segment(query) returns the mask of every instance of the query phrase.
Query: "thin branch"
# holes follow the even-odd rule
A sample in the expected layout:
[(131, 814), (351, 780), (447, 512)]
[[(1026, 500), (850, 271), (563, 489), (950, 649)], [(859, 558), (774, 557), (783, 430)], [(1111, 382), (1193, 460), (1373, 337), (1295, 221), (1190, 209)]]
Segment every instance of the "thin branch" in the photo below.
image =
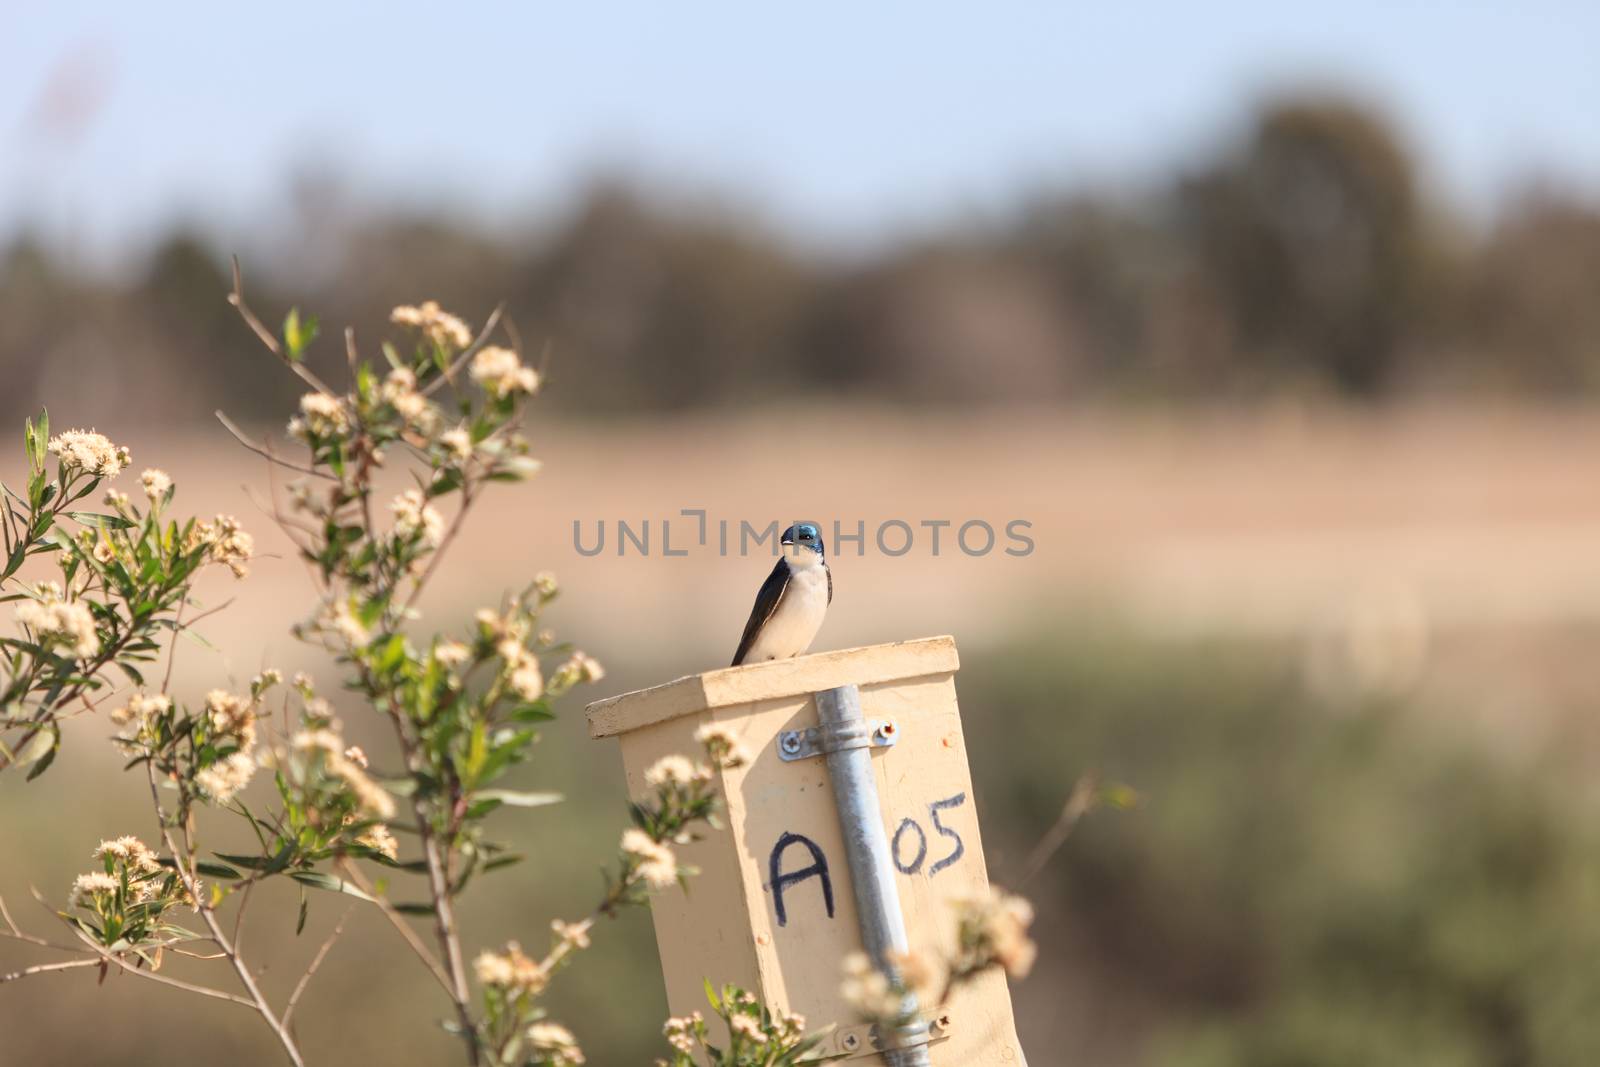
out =
[[(34, 934), (22, 933), (22, 929), (11, 916), (5, 906), (5, 897), (0, 897), (0, 917), (5, 918), (5, 924), (10, 929), (0, 936), (10, 937), (16, 941), (25, 941), (31, 945), (37, 945), (42, 949), (53, 949), (57, 952), (77, 952), (77, 945), (61, 945)], [(33, 896), (38, 897), (37, 890)], [(53, 909), (50, 914), (54, 915)]]
[(0, 984), (39, 974), (63, 971), (89, 966), (101, 967), (101, 961), (97, 959), (86, 958), (47, 964), (41, 964), (33, 966), (8, 974), (0, 975)]
[(348, 370), (352, 381), (356, 380), (359, 359), (355, 339), (354, 328), (347, 326), (344, 332), (345, 339)]
[(9, 937), (46, 947), (61, 949), (63, 947), (36, 936), (24, 933), (15, 922), (5, 904), (4, 898), (0, 896), (0, 914), (9, 930)]
[(292, 1036), (273, 1012), (250, 971), (222, 929), (213, 910), (206, 905), (199, 892), (198, 881), (192, 870), (193, 851), (187, 828), (185, 832), (185, 844), (191, 847), (180, 850), (165, 819), (153, 762), (148, 760), (145, 764), (153, 803), (161, 835), (174, 859), (174, 867), (195, 905), (197, 911), (217, 946), (227, 957), (249, 997), (245, 1002), (252, 1005), (275, 1034), (294, 1067), (305, 1067), (303, 1058)]
[(415, 932), (384, 896), (378, 894), (356, 865), (346, 857), (340, 857), (339, 866), (359, 888), (374, 900), (379, 909), (440, 984), (447, 993), (454, 994), (449, 977), (431, 954)]
[(1099, 787), (1099, 776), (1092, 772), (1081, 776), (1075, 784), (1057, 820), (1041, 838), (1031, 853), (1017, 882), (1018, 887), (1028, 882), (1040, 872), (1068, 838), (1079, 821), (1096, 806)]
[(321, 532), (308, 524), (298, 522), (283, 515), (275, 503), (264, 499), (251, 487), (245, 486), (244, 489), (259, 513), (270, 519), (282, 529), (296, 548), (303, 553), (307, 550), (305, 545), (295, 539), (293, 535), (297, 532), (313, 537)]
[(229, 599), (216, 606), (205, 611), (191, 619), (186, 629), (193, 629), (196, 624), (212, 616), (220, 613), (232, 605), (235, 598), (230, 597)]
[(313, 958), (289, 997), (280, 1020), (285, 1027), (290, 1027), (293, 1013), (304, 991), (341, 934), (354, 906), (346, 909), (330, 935), (323, 943)]
[(399, 619), (403, 620), (421, 597), (425, 587), (437, 570), (448, 550), (461, 529), (474, 498), (468, 481), (463, 481), (461, 505), (428, 562), (427, 567), (414, 583), (410, 594), (400, 609)]
[(232, 935), (233, 951), (238, 952), (241, 941), (242, 923), (254, 886), (258, 881), (254, 878), (250, 878), (244, 885), (235, 913), (235, 918)]
[[(449, 883), (440, 854), (439, 845), (422, 796), (415, 791), (412, 796), (412, 811), (424, 855), (434, 913), (435, 936), (444, 958), (443, 964), (447, 977), (445, 988), (455, 1007), (462, 1039), (466, 1046), (470, 1067), (478, 1067), (481, 1061), (481, 1052), (469, 1001), (465, 968), (458, 931), (455, 926)], [(391, 720), (405, 765), (411, 767), (416, 765), (416, 746), (406, 732), (402, 714), (391, 694), (385, 710)], [(372, 689), (370, 676), (363, 670), (363, 681)]]
[(233, 289), (228, 298), (229, 302), (240, 312), (241, 316), (266, 347), (305, 382), (323, 394), (334, 395), (333, 391), (302, 363), (291, 359), (283, 350), (275, 335), (263, 325), (244, 301), (241, 270), (238, 257), (234, 256), (232, 260), (233, 278)]
[(248, 450), (267, 459), (271, 463), (302, 473), (337, 482), (337, 478), (325, 472), (291, 462), (278, 457), (270, 448), (258, 444), (251, 439), (219, 408), (214, 414), (235, 439)]
[(186, 591), (180, 599), (174, 614), (173, 623), (167, 658), (167, 663), (161, 689), (162, 693), (169, 693), (174, 670), (183, 612), (189, 601)]
[(466, 362), (482, 348), (502, 317), (505, 306), (502, 302), (493, 310), (477, 336), (444, 371), (442, 375), (426, 385), (420, 392), (425, 397), (434, 394), (446, 381), (454, 383), (454, 375)]
[[(109, 963), (130, 974), (199, 995), (225, 1000), (255, 1009), (256, 1005), (252, 1001), (225, 992), (160, 975), (127, 962), (90, 939), (80, 930), (73, 931), (83, 946), (64, 945), (23, 932), (17, 925), (0, 898), (0, 914), (9, 930), (0, 935), (57, 951), (78, 955), (89, 953), (95, 957), (32, 967), (0, 978), (0, 983), (34, 974), (91, 965), (102, 966)], [(35, 899), (53, 916), (58, 917), (58, 913), (35, 891)]]
[(115, 965), (127, 973), (171, 987), (211, 998), (224, 1000), (259, 1011), (259, 1006), (252, 1000), (209, 987), (187, 982), (149, 971), (128, 962), (87, 938), (81, 931), (75, 931), (90, 951), (94, 952), (98, 958), (95, 962), (103, 961)]
[(467, 1045), (469, 1063), (474, 1067), (480, 1063), (480, 1053), (470, 1006), (465, 967), (459, 936), (456, 927), (445, 862), (422, 799), (414, 794), (413, 809), (418, 823), (434, 909), (436, 933), (444, 954), (450, 981), (450, 994), (455, 1004), (462, 1031), (462, 1036)]

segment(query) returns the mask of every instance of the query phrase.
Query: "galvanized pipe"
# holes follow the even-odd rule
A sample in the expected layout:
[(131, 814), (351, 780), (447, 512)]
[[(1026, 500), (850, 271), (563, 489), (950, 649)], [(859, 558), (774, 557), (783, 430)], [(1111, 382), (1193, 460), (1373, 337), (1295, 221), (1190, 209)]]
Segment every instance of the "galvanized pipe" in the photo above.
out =
[[(862, 714), (857, 686), (847, 685), (814, 694), (821, 728), (834, 733), (838, 743), (825, 756), (844, 842), (864, 949), (876, 968), (898, 982), (901, 976), (891, 960), (891, 953), (904, 953), (908, 947), (905, 923), (894, 880), (894, 869), (871, 760), (870, 729)], [(931, 1067), (928, 1023), (920, 1017), (916, 997), (908, 991), (902, 1004), (902, 1016), (911, 1021), (883, 1036), (882, 1056), (887, 1067)]]

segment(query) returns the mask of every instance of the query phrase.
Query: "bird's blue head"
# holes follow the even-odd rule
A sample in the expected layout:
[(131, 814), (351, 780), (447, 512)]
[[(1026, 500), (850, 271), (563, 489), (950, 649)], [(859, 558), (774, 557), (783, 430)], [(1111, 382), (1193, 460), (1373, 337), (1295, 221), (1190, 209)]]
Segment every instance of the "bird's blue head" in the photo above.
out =
[(799, 523), (786, 528), (781, 537), (781, 542), (787, 554), (795, 558), (802, 558), (806, 552), (813, 552), (820, 558), (824, 553), (823, 539), (819, 528), (813, 523)]

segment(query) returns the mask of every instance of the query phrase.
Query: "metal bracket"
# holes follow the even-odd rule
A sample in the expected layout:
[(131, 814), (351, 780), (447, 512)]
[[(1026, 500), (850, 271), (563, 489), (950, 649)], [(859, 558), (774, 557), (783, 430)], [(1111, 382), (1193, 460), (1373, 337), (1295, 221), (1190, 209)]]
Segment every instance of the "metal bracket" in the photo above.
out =
[[(878, 1024), (860, 1023), (847, 1026), (826, 1028), (832, 1031), (816, 1050), (816, 1055), (800, 1062), (809, 1063), (829, 1059), (854, 1059), (866, 1056), (876, 1056), (884, 1052), (885, 1048)], [(932, 1045), (949, 1038), (954, 1024), (950, 1012), (945, 1010), (931, 1016), (919, 1016), (928, 1029), (897, 1048), (909, 1048), (921, 1045)]]
[(891, 719), (871, 719), (841, 724), (830, 724), (798, 730), (782, 731), (776, 741), (780, 759), (790, 762), (808, 759), (854, 748), (893, 747), (899, 736), (897, 724)]

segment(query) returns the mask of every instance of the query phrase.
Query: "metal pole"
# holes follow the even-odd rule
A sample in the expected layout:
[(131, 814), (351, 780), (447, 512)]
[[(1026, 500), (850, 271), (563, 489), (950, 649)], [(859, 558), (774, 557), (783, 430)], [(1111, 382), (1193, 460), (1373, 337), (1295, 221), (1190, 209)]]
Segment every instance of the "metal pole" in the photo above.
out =
[[(875, 967), (898, 982), (901, 976), (890, 960), (890, 953), (907, 951), (908, 943), (903, 915), (894, 882), (894, 871), (871, 759), (870, 728), (863, 718), (857, 686), (847, 685), (814, 694), (821, 728), (842, 742), (825, 755), (845, 846), (863, 945)], [(902, 1017), (910, 1021), (883, 1035), (882, 1059), (890, 1067), (931, 1067), (928, 1023), (920, 1017), (915, 995), (907, 993), (902, 1003)]]

